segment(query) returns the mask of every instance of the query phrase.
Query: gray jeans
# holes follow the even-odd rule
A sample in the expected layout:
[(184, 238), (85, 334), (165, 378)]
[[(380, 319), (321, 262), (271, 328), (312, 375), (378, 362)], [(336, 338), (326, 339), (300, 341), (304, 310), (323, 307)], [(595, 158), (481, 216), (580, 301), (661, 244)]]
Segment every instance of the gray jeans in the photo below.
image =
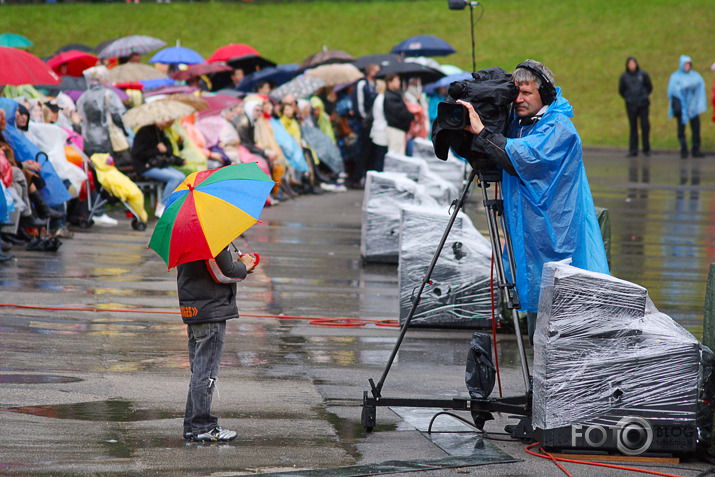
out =
[(218, 418), (211, 413), (211, 404), (222, 357), (226, 327), (226, 321), (221, 322), (206, 323), (187, 326), (190, 368), (192, 373), (188, 393), (184, 422), (184, 432), (192, 432), (196, 434), (209, 431), (218, 425)]

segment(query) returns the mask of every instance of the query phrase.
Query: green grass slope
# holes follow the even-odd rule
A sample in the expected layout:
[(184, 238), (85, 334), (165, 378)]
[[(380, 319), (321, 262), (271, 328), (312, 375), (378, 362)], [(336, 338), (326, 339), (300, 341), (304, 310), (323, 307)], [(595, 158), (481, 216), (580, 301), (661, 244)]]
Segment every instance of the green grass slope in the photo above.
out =
[[(626, 146), (628, 131), (624, 105), (617, 91), (618, 79), (624, 69), (626, 56), (635, 55), (643, 68), (650, 73), (654, 84), (651, 108), (653, 148), (677, 148), (674, 120), (667, 120), (667, 84), (669, 76), (678, 66), (679, 55), (686, 54), (693, 58), (695, 69), (705, 78), (709, 111), (701, 116), (704, 150), (715, 150), (715, 125), (712, 121), (711, 89), (715, 75), (709, 68), (715, 60), (715, 10), (711, 0), (484, 0), (484, 13), (476, 27), (476, 47), (477, 69), (498, 65), (510, 71), (524, 58), (533, 58), (545, 62), (554, 72), (558, 83), (575, 109), (575, 122), (586, 145)], [(30, 51), (44, 57), (66, 43), (85, 43), (93, 46), (104, 40), (131, 34), (144, 34), (162, 38), (171, 46), (176, 40), (208, 57), (215, 48), (231, 42), (252, 44), (265, 56), (279, 63), (295, 63), (326, 46), (331, 49), (343, 49), (356, 56), (387, 51), (403, 38), (421, 33), (439, 36), (450, 42), (459, 52), (438, 61), (471, 70), (470, 10), (450, 11), (445, 0), (407, 1), (332, 1), (288, 2), (184, 3), (160, 4), (144, 0), (141, 4), (109, 3), (103, 4), (3, 5), (0, 20), (0, 32), (17, 32), (27, 36), (36, 44)], [(475, 18), (482, 8), (476, 7)]]

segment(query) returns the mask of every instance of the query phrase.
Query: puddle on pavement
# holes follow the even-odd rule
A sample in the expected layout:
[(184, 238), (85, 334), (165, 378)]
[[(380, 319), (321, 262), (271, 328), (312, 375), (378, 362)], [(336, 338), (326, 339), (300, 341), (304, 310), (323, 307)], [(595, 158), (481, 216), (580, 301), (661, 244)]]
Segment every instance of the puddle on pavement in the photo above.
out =
[(63, 419), (105, 422), (131, 422), (164, 419), (170, 419), (183, 417), (183, 411), (171, 411), (141, 408), (131, 401), (117, 400), (108, 400), (106, 401), (86, 402), (65, 404), (10, 407), (2, 409), (5, 411), (22, 413), (31, 415)]
[(56, 375), (14, 374), (0, 374), (0, 384), (42, 384), (65, 383), (70, 383), (82, 381), (82, 379), (74, 377)]

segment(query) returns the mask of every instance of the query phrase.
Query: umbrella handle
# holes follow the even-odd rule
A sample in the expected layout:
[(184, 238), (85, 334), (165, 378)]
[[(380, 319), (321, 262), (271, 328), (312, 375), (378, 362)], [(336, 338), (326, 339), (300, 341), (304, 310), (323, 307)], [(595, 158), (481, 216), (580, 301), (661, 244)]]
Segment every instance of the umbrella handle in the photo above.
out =
[[(252, 255), (255, 259), (254, 268), (257, 267), (260, 261), (260, 257), (258, 253), (254, 252)], [(249, 254), (240, 254), (241, 257), (247, 255), (251, 255)]]

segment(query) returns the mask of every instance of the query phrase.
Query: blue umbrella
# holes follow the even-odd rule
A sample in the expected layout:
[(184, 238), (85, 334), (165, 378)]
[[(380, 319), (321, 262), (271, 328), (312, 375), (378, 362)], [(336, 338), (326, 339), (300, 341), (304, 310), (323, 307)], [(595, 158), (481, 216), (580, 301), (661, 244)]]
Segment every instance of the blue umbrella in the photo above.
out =
[(465, 80), (469, 79), (473, 79), (471, 73), (467, 72), (460, 73), (448, 75), (442, 78), (435, 82), (428, 84), (424, 86), (424, 92), (427, 94), (433, 94), (437, 90), (442, 87), (448, 87), (452, 82)]
[(261, 81), (271, 81), (275, 86), (279, 86), (291, 80), (297, 76), (298, 72), (298, 64), (285, 64), (274, 67), (266, 67), (260, 70), (254, 72), (248, 75), (240, 82), (236, 88), (238, 90), (248, 92), (253, 91)]
[(425, 56), (429, 57), (436, 56), (446, 56), (457, 52), (450, 44), (438, 37), (430, 35), (417, 35), (404, 40), (392, 48), (391, 53), (400, 54), (407, 56)]
[(197, 52), (189, 48), (178, 46), (166, 48), (156, 53), (149, 61), (149, 63), (161, 63), (174, 65), (181, 64), (188, 64), (186, 65), (205, 63), (203, 57)]

